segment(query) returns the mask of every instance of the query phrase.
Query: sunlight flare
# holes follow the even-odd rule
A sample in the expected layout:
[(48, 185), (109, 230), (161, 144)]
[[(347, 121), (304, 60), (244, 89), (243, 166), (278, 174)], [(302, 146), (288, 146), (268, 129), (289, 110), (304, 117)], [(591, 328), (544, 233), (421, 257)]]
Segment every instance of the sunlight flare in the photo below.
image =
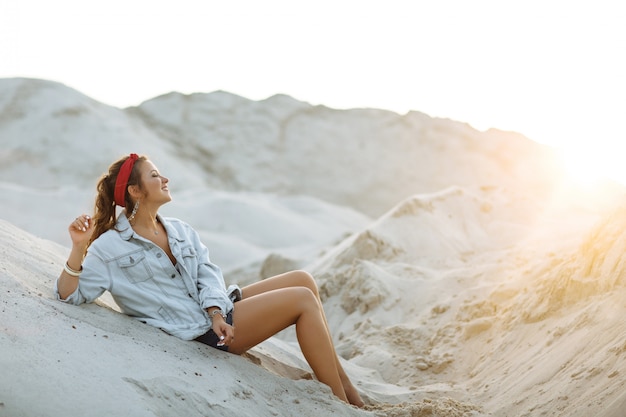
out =
[(626, 185), (626, 167), (624, 163), (624, 157), (621, 144), (617, 144), (611, 145), (599, 142), (595, 144), (573, 146), (560, 148), (559, 152), (560, 158), (568, 176), (571, 180), (585, 186), (591, 186), (607, 180), (619, 182), (621, 184)]

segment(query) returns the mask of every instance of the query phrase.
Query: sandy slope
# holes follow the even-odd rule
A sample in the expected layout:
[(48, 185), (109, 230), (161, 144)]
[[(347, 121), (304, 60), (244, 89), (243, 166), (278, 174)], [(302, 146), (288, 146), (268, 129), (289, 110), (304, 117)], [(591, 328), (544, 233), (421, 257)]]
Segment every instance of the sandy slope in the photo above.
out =
[(361, 413), (335, 400), (328, 388), (314, 381), (281, 378), (257, 365), (251, 360), (220, 352), (195, 342), (184, 342), (102, 306), (92, 305), (77, 307), (65, 305), (52, 299), (51, 289), (67, 250), (53, 243), (36, 238), (0, 220), (0, 240), (2, 251), (0, 271), (2, 276), (0, 342), (2, 348), (0, 386), (0, 415), (13, 417), (30, 416), (209, 416), (218, 414), (243, 416), (300, 415), (322, 415), (355, 416)]
[[(409, 392), (396, 396), (407, 401), (432, 397), (433, 393), (481, 405), (482, 409), (497, 416), (561, 415), (566, 416), (615, 415), (605, 409), (609, 403), (621, 401), (626, 380), (624, 354), (624, 284), (626, 239), (624, 197), (617, 195), (607, 209), (593, 213), (568, 201), (555, 201), (542, 207), (522, 196), (508, 195), (502, 190), (470, 190), (458, 188), (427, 196), (419, 196), (406, 200), (361, 233), (345, 241), (313, 269), (320, 280), (332, 324), (339, 329), (338, 350), (354, 364), (378, 370), (381, 380), (407, 388)], [(385, 390), (373, 390), (371, 397), (386, 400)]]

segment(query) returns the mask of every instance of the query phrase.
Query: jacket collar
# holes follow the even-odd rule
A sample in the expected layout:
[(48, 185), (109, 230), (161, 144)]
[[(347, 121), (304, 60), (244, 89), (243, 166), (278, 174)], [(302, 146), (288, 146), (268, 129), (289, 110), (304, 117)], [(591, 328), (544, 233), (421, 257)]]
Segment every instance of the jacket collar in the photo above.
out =
[[(120, 214), (117, 219), (116, 225), (116, 229), (119, 233), (121, 238), (127, 241), (131, 239), (135, 234), (135, 233), (126, 216), (126, 212), (124, 209)], [(177, 241), (181, 242), (185, 240), (180, 234), (176, 228), (172, 226), (170, 222), (159, 214), (157, 214), (157, 219), (164, 227), (168, 236), (168, 238), (177, 240)]]

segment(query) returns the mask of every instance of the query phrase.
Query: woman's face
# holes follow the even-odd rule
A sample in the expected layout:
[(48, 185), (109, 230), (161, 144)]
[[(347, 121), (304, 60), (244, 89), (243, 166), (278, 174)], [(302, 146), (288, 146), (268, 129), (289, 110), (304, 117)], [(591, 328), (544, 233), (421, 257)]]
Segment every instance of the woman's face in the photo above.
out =
[(146, 160), (139, 166), (140, 174), (140, 179), (144, 195), (143, 200), (146, 202), (151, 202), (159, 204), (163, 204), (172, 200), (167, 184), (169, 183), (169, 179), (161, 175), (155, 165), (150, 160)]

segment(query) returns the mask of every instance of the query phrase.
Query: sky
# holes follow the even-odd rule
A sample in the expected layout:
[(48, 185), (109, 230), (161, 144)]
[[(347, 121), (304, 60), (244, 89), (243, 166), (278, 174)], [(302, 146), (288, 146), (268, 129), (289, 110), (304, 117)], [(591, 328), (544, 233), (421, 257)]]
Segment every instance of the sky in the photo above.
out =
[(58, 81), (104, 103), (119, 107), (135, 106), (150, 98), (173, 91), (187, 93), (223, 90), (258, 101), (279, 93), (316, 105), (321, 104), (338, 109), (370, 107), (390, 110), (403, 114), (411, 110), (467, 123), (480, 130), (495, 128), (520, 132), (533, 140), (561, 149), (579, 175), (606, 175), (626, 181), (626, 166), (619, 155), (626, 146), (626, 23), (626, 12), (618, 0), (570, 1), (446, 0), (319, 0), (313, 1), (113, 0), (98, 2), (79, 0), (0, 0), (0, 78), (29, 77)]

